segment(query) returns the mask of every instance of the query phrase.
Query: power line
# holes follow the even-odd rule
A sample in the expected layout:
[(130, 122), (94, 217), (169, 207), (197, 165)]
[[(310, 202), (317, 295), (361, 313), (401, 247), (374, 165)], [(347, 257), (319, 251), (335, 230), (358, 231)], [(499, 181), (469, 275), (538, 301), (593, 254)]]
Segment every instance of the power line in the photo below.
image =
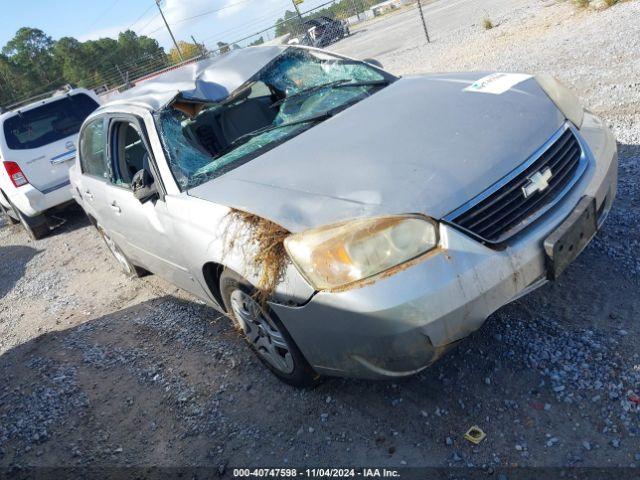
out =
[[(282, 8), (287, 8), (283, 5), (270, 11), (265, 15), (254, 20), (232, 28), (204, 38), (204, 42), (210, 40), (216, 37), (220, 38), (231, 32), (239, 31), (247, 28), (251, 25), (257, 24), (264, 20), (271, 22), (276, 14), (276, 12), (282, 12)], [(330, 0), (301, 13), (303, 17), (309, 13), (317, 11), (334, 4), (336, 0)], [(292, 19), (285, 20), (283, 15), (282, 21), (273, 23), (269, 28), (253, 33), (254, 36), (268, 31), (275, 28), (279, 25), (281, 25), (291, 21)], [(289, 2), (289, 0), (284, 1)]]
[[(216, 37), (220, 38), (228, 34), (244, 29), (248, 28), (250, 26), (264, 22), (271, 22), (273, 17), (276, 12), (281, 12), (281, 9), (273, 9), (264, 15), (260, 17), (254, 18), (253, 20), (232, 28), (218, 32), (215, 34), (204, 38), (203, 40), (206, 41), (210, 40)], [(278, 24), (273, 24), (271, 28), (275, 27)], [(262, 33), (261, 31), (256, 33)]]
[[(240, 0), (234, 3), (226, 5), (217, 9), (211, 10), (205, 12), (173, 21), (172, 20), (172, 24), (174, 25), (213, 14), (218, 13), (225, 10), (236, 6), (254, 0)], [(147, 33), (150, 35), (162, 29), (162, 27), (159, 27)]]
[(178, 54), (181, 61), (184, 61), (183, 55), (170, 27), (165, 17), (161, 7), (160, 4), (160, 0), (155, 0), (158, 9), (164, 23), (173, 42)]
[[(43, 92), (47, 91), (51, 85), (61, 82), (64, 78), (64, 74), (59, 77), (47, 83), (40, 88), (33, 90), (28, 94), (29, 96)], [(130, 29), (141, 19), (153, 8), (153, 2), (146, 10), (129, 25), (125, 31)], [(95, 69), (100, 66), (104, 64), (107, 60), (112, 58), (119, 52), (115, 51), (112, 54), (102, 59), (100, 62), (90, 65), (90, 68)]]
[(152, 3), (127, 29), (128, 30), (130, 29), (139, 21), (153, 8), (154, 4)]
[(106, 8), (94, 21), (90, 23), (88, 27), (86, 27), (88, 31), (89, 30), (97, 23), (102, 19), (104, 18), (106, 14), (110, 12), (116, 5), (120, 0), (114, 0), (109, 7)]
[[(155, 20), (158, 18), (159, 14), (160, 13), (157, 13), (149, 19), (149, 21), (143, 25), (143, 26), (138, 29), (138, 35), (141, 35), (144, 30), (145, 29)], [(162, 28), (162, 27), (157, 28), (159, 29), (154, 30), (154, 32), (158, 30)], [(152, 33), (154, 33), (153, 32), (149, 32)]]
[[(126, 63), (115, 64), (114, 58), (119, 52), (114, 49), (114, 51), (87, 65), (87, 70), (91, 73), (86, 80), (92, 78), (96, 85), (105, 83), (109, 85), (118, 84), (119, 75), (118, 68), (122, 68), (130, 72), (129, 80), (135, 80), (136, 76), (140, 75), (144, 76), (151, 69), (169, 65), (165, 52), (161, 51), (155, 54), (149, 54)], [(221, 38), (226, 35), (248, 29), (263, 22), (271, 22), (276, 12), (282, 12), (281, 7), (272, 10), (239, 26), (222, 31), (207, 38)], [(253, 0), (240, 0), (220, 8), (203, 12), (180, 19), (173, 23), (179, 23), (204, 17)], [(286, 21), (282, 21), (237, 40), (231, 43), (239, 43), (270, 31)], [(156, 0), (150, 0), (150, 4), (125, 30), (131, 30), (133, 26), (145, 17), (153, 7), (153, 3), (159, 6)], [(52, 80), (38, 89), (34, 89), (31, 94), (44, 91), (53, 84), (64, 80), (64, 74), (57, 79)], [(146, 28), (162, 13), (162, 9), (158, 9), (161, 11), (153, 16), (143, 25), (142, 29)], [(333, 3), (329, 1), (311, 10), (316, 10)], [(119, 0), (115, 0), (106, 11), (112, 10)], [(101, 68), (108, 62), (112, 62), (111, 66), (107, 66), (106, 69)], [(96, 76), (102, 79), (98, 83)], [(177, 43), (172, 34), (173, 42)], [(166, 26), (170, 30), (168, 22)]]

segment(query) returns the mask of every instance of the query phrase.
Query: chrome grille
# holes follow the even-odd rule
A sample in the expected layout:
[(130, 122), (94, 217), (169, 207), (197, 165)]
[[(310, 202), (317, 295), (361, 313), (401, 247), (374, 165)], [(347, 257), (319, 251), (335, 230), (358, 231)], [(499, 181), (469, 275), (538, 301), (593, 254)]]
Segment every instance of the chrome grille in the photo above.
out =
[[(586, 169), (586, 158), (584, 150), (573, 128), (567, 124), (560, 129), (538, 152), (531, 157), (519, 168), (467, 204), (448, 215), (445, 219), (489, 243), (501, 243), (525, 227), (554, 205), (571, 187)], [(527, 185), (528, 195), (522, 189)], [(548, 174), (547, 169), (551, 171), (550, 179)]]

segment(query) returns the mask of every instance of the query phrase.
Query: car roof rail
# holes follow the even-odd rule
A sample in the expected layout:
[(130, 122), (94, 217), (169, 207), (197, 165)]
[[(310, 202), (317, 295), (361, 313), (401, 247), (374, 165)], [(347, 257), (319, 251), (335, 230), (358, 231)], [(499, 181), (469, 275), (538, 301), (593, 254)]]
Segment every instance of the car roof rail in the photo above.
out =
[(4, 113), (11, 110), (14, 110), (20, 107), (37, 101), (46, 99), (52, 97), (57, 94), (61, 94), (70, 92), (73, 88), (70, 84), (66, 84), (53, 90), (24, 99), (9, 105), (5, 107), (0, 107), (0, 113)]

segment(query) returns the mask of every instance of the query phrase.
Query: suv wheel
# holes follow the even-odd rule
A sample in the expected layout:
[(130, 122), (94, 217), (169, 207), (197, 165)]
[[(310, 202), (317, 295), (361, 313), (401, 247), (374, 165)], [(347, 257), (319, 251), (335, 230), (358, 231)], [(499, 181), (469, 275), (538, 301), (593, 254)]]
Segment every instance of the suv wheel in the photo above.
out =
[(111, 253), (118, 263), (121, 269), (125, 275), (131, 278), (136, 278), (144, 276), (147, 272), (143, 269), (134, 265), (126, 256), (118, 246), (103, 229), (100, 225), (96, 225), (96, 229)]
[(13, 212), (24, 228), (29, 236), (33, 240), (38, 240), (49, 234), (50, 228), (45, 215), (39, 215), (32, 217), (27, 216), (12, 204), (10, 203)]
[[(0, 205), (0, 209), (10, 224), (15, 224), (19, 223), (19, 219), (11, 207), (9, 211), (1, 202)], [(0, 195), (2, 195), (1, 191)]]
[(283, 382), (299, 387), (310, 387), (316, 385), (319, 381), (319, 376), (308, 363), (283, 325), (272, 310), (266, 305), (261, 305), (255, 298), (256, 290), (244, 279), (231, 270), (225, 270), (221, 276), (220, 289), (227, 314), (242, 331), (245, 339), (251, 348), (264, 365)]

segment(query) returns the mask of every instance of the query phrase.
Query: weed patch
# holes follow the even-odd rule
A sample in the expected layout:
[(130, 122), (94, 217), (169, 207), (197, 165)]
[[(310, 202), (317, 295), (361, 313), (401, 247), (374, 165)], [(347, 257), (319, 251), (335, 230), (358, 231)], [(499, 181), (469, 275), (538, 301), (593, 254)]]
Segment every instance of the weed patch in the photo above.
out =
[(287, 263), (287, 255), (284, 245), (284, 239), (291, 233), (282, 227), (270, 221), (256, 215), (233, 209), (226, 215), (223, 241), (226, 251), (233, 249), (235, 242), (241, 239), (249, 244), (245, 252), (251, 252), (250, 262), (260, 271), (255, 298), (263, 305), (272, 295), (277, 285), (282, 279)]
[(485, 30), (489, 30), (494, 28), (494, 25), (491, 19), (487, 18), (484, 18), (483, 22), (483, 26)]

